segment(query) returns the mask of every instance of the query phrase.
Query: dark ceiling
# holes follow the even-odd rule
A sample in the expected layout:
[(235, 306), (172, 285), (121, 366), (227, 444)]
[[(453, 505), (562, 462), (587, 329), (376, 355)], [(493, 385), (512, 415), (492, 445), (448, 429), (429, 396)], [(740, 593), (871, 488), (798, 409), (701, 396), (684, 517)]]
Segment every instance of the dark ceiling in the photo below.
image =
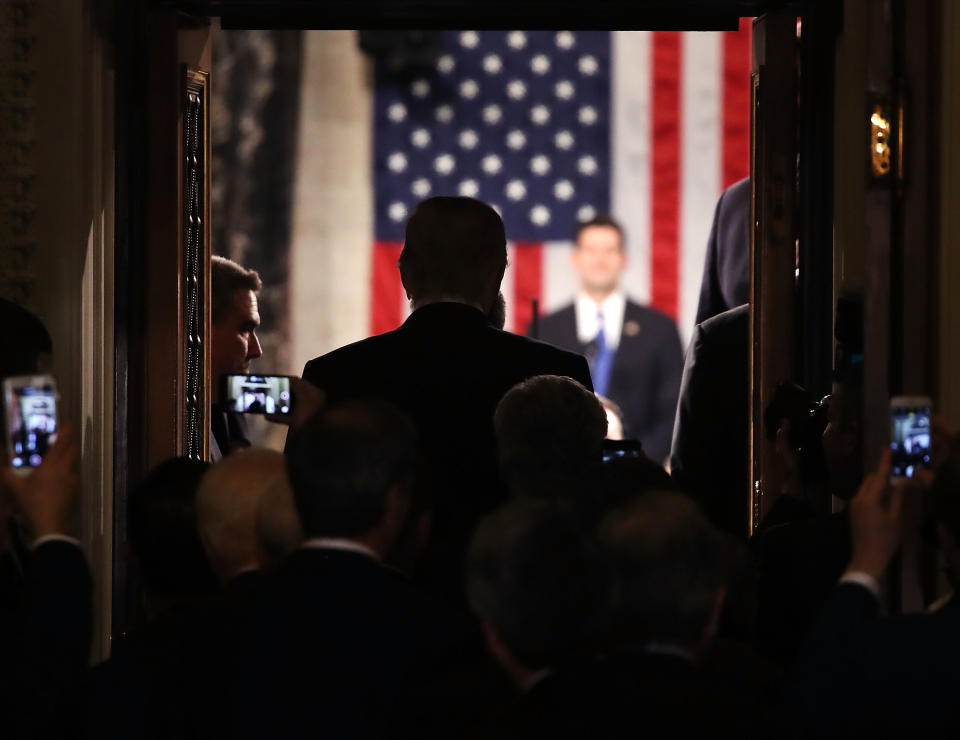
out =
[(804, 0), (147, 0), (154, 7), (172, 7), (194, 16), (220, 17), (223, 28), (365, 28), (396, 29), (455, 28), (603, 29), (644, 30), (736, 30), (739, 17), (755, 17), (772, 8), (795, 6), (799, 14)]

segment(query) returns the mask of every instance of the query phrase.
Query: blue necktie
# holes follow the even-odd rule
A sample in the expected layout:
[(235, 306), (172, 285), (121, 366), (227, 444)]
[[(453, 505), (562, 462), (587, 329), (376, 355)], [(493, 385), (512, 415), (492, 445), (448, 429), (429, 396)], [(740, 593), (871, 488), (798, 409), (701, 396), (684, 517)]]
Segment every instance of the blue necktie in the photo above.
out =
[(602, 309), (598, 309), (598, 325), (599, 329), (594, 343), (596, 348), (591, 369), (591, 374), (595, 392), (600, 395), (606, 395), (609, 383), (615, 351), (608, 346), (606, 342)]

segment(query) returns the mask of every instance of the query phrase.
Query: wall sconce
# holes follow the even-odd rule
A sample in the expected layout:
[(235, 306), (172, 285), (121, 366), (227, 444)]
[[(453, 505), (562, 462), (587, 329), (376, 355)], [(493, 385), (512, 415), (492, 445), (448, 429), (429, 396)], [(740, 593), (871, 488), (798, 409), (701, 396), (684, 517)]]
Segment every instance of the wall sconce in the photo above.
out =
[(891, 138), (892, 134), (890, 120), (885, 116), (882, 105), (876, 104), (870, 117), (870, 151), (871, 171), (874, 178), (884, 179), (889, 175), (891, 168)]

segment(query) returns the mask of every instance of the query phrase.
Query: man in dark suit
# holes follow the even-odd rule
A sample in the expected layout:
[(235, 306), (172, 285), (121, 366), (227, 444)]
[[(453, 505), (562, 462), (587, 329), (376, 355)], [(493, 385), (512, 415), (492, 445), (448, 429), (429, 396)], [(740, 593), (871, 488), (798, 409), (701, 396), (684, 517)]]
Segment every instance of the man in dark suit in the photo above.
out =
[(721, 195), (716, 206), (707, 252), (696, 319), (697, 325), (716, 315), (748, 302), (750, 298), (750, 244), (749, 223), (751, 186), (748, 177), (729, 186)]
[[(797, 727), (816, 737), (906, 737), (910, 736), (955, 737), (960, 733), (960, 711), (955, 694), (960, 673), (960, 603), (954, 593), (947, 602), (928, 612), (879, 619), (881, 581), (901, 541), (903, 498), (922, 494), (890, 482), (890, 451), (885, 450), (876, 471), (867, 477), (849, 508), (852, 552), (846, 568), (801, 650), (788, 692)], [(932, 494), (932, 520), (950, 584), (958, 584), (960, 563), (960, 477), (949, 468), (938, 473)]]
[(806, 634), (850, 559), (851, 539), (849, 512), (846, 505), (859, 489), (863, 477), (862, 434), (862, 359), (852, 362), (841, 362), (834, 372), (833, 392), (827, 401), (827, 424), (820, 439), (826, 470), (824, 489), (844, 509), (829, 514), (811, 517), (796, 506), (785, 506), (789, 494), (783, 493), (767, 516), (783, 521), (785, 512), (792, 510), (793, 519), (767, 528), (762, 521), (749, 546), (758, 566), (758, 644), (768, 657), (784, 666), (792, 664)]
[(89, 657), (92, 632), (92, 581), (80, 543), (67, 535), (70, 506), (80, 489), (75, 468), (78, 454), (71, 427), (64, 425), (56, 442), (49, 449), (42, 463), (25, 478), (4, 465), (0, 498), (10, 493), (36, 538), (24, 558), (22, 580), (11, 594), (7, 583), (0, 594), (0, 653), (3, 657), (0, 673), (0, 714), (11, 737), (74, 737), (81, 723), (83, 678)]
[(236, 449), (248, 447), (250, 443), (244, 417), (240, 414), (226, 411), (220, 406), (221, 378), (228, 374), (249, 374), (251, 361), (262, 356), (262, 349), (256, 331), (260, 324), (257, 296), (262, 284), (258, 274), (224, 257), (212, 256), (211, 262), (211, 374), (214, 395), (211, 410), (210, 458), (214, 462)]
[(654, 309), (641, 306), (628, 299), (618, 283), (627, 260), (621, 226), (608, 216), (599, 216), (577, 228), (572, 264), (580, 276), (580, 292), (575, 302), (539, 320), (538, 338), (567, 350), (585, 354), (589, 361), (595, 392), (613, 400), (623, 411), (627, 437), (640, 440), (646, 455), (659, 462), (667, 460), (683, 363), (682, 347), (674, 320)]
[(503, 395), (517, 383), (539, 374), (567, 375), (592, 390), (588, 365), (582, 357), (494, 328), (487, 317), (496, 314), (506, 262), (506, 246), (503, 222), (491, 207), (470, 198), (438, 197), (423, 201), (410, 217), (399, 265), (402, 282), (415, 310), (399, 329), (336, 350), (307, 363), (302, 377), (325, 391), (330, 403), (358, 397), (372, 397), (391, 401), (414, 418), (420, 439), (417, 486), (421, 506), (426, 499), (433, 510), (433, 527), (417, 578), (462, 604), (462, 557), (471, 530), (478, 518), (505, 499), (505, 489), (497, 474), (492, 414)]
[[(80, 490), (76, 467), (79, 453), (72, 426), (64, 422), (55, 443), (46, 451), (42, 464), (25, 475), (22, 469), (15, 471), (6, 460), (6, 430), (0, 427), (0, 445), (5, 459), (0, 462), (0, 662), (0, 714), (4, 736), (56, 738), (77, 736), (80, 722), (82, 681), (89, 658), (92, 633), (92, 580), (81, 544), (69, 534), (72, 509)], [(0, 299), (0, 382), (9, 377), (49, 372), (53, 346), (49, 332), (37, 316), (11, 301)]]
[(717, 666), (708, 672), (703, 667), (715, 640), (732, 572), (728, 549), (723, 535), (710, 523), (690, 497), (680, 493), (649, 491), (608, 514), (597, 531), (614, 569), (616, 599), (609, 641), (612, 664), (636, 689), (635, 714), (641, 718), (645, 737), (754, 737), (765, 727), (767, 710), (759, 704), (758, 697), (735, 689), (741, 664), (727, 674)]
[(671, 453), (671, 474), (681, 488), (695, 498), (716, 525), (743, 539), (749, 535), (749, 341), (749, 305), (742, 305), (697, 325), (687, 352), (676, 415)]
[(594, 658), (609, 615), (611, 597), (610, 580), (605, 563), (584, 534), (582, 523), (571, 513), (547, 501), (523, 498), (511, 501), (481, 521), (470, 544), (467, 560), (467, 586), (471, 606), (482, 622), (487, 647), (515, 687), (515, 697), (499, 712), (490, 712), (488, 738), (533, 738), (629, 737), (637, 733), (631, 719), (633, 694), (622, 681), (619, 685), (603, 662)]
[(203, 615), (217, 592), (217, 582), (198, 534), (196, 512), (196, 494), (201, 478), (211, 465), (188, 458), (171, 458), (161, 463), (131, 489), (128, 498), (128, 525), (131, 565), (140, 589), (141, 618), (126, 635), (120, 635), (112, 642), (110, 659), (92, 670), (87, 708), (88, 736), (108, 738), (161, 738), (188, 737), (197, 722), (195, 701), (209, 691), (197, 666), (206, 646)]
[(378, 738), (394, 735), (405, 719), (423, 713), (414, 705), (419, 689), (447, 666), (480, 649), (478, 637), (439, 602), (421, 592), (401, 574), (383, 563), (403, 531), (410, 508), (416, 453), (416, 431), (410, 418), (391, 404), (376, 400), (353, 400), (331, 407), (292, 437), (287, 454), (290, 481), (306, 539), (279, 567), (254, 610), (246, 667), (236, 678), (235, 733), (243, 737), (304, 737), (318, 733), (331, 737)]

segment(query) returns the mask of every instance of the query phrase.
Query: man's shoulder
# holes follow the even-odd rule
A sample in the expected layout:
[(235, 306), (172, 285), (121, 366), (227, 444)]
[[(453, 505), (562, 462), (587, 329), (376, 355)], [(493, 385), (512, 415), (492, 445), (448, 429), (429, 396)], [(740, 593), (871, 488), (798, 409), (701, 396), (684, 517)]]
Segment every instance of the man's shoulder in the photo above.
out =
[(638, 323), (641, 329), (672, 332), (676, 333), (677, 329), (675, 320), (665, 313), (651, 306), (644, 305), (628, 298), (625, 303), (624, 322), (633, 321)]
[[(539, 364), (543, 364), (548, 367), (542, 372), (551, 372), (549, 368), (554, 365), (559, 365), (565, 368), (574, 368), (579, 369), (586, 366), (584, 357), (580, 354), (563, 349), (548, 342), (500, 330), (490, 327), (487, 336), (491, 344), (507, 355)], [(553, 374), (562, 374), (555, 368)]]
[(703, 334), (707, 334), (743, 331), (749, 326), (749, 304), (744, 304), (723, 312), (701, 322), (698, 326)]
[(357, 368), (357, 362), (363, 358), (387, 354), (395, 350), (402, 341), (402, 335), (398, 329), (386, 333), (366, 338), (340, 347), (318, 356), (308, 361), (305, 366), (303, 376), (309, 380), (310, 376), (326, 369), (348, 364), (352, 367)]
[(571, 302), (561, 307), (551, 311), (540, 317), (541, 324), (545, 323), (550, 324), (562, 323), (576, 319), (575, 312), (575, 304)]

